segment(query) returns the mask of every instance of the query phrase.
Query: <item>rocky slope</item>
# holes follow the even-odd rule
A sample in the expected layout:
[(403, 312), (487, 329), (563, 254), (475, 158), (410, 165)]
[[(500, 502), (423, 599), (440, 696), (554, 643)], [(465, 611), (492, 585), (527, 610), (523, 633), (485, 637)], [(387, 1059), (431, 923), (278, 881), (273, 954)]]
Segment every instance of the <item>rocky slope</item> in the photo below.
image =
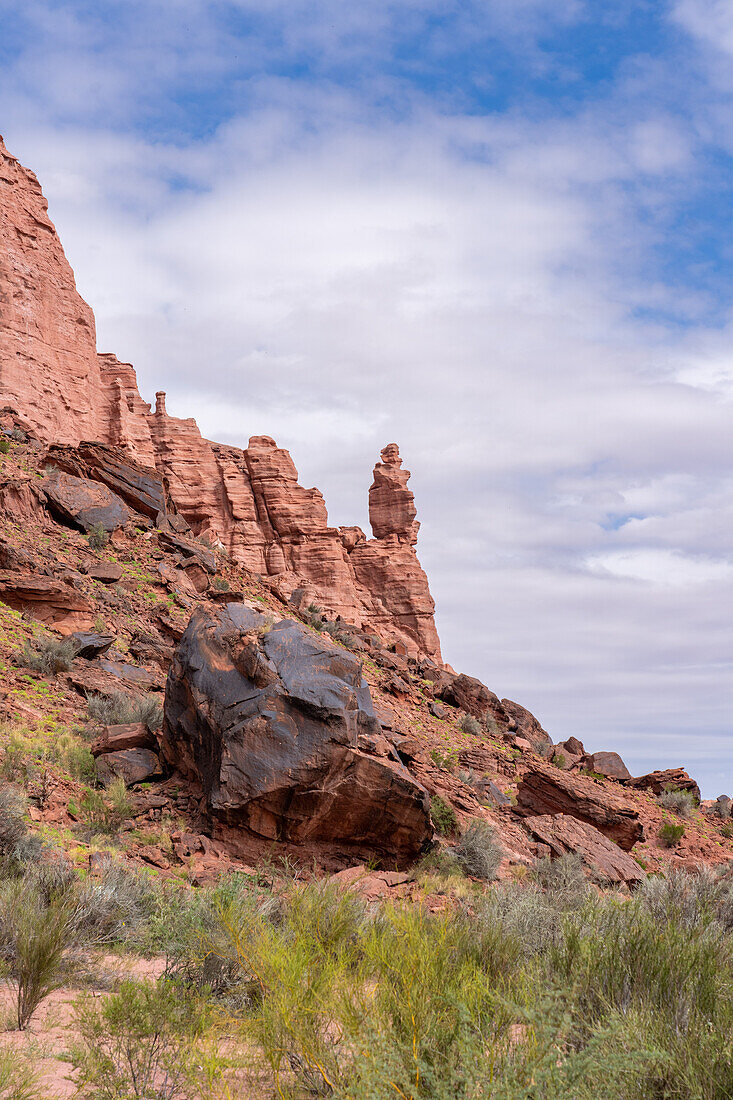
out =
[(252, 436), (246, 449), (218, 445), (203, 438), (194, 420), (168, 416), (164, 392), (157, 393), (155, 410), (140, 397), (134, 368), (110, 354), (96, 354), (93, 312), (80, 297), (36, 177), (9, 153), (0, 137), (0, 406), (17, 413), (27, 428), (47, 442), (77, 445), (86, 440), (118, 446), (141, 465), (156, 469), (163, 479), (168, 507), (185, 518), (196, 535), (206, 534), (246, 568), (274, 578), (285, 596), (302, 587), (305, 597), (360, 626), (368, 627), (418, 653), (441, 658), (429, 586), (414, 549), (418, 529), (412, 492), (395, 443), (387, 446), (375, 468), (369, 499), (373, 540), (356, 527), (330, 528), (324, 499), (318, 490), (301, 487), (291, 456), (268, 436)]

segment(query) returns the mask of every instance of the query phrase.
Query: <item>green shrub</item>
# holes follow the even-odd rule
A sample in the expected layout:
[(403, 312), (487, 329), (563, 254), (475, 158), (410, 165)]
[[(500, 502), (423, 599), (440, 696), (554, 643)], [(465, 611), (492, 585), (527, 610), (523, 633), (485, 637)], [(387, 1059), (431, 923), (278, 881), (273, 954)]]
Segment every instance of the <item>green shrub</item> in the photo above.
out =
[(224, 592), (228, 592), (230, 589), (230, 585), (228, 581), (223, 577), (215, 576), (213, 580), (213, 585), (214, 589)]
[(660, 828), (658, 836), (663, 845), (670, 848), (678, 845), (685, 833), (685, 828), (683, 824), (676, 824), (669, 822), (665, 822)]
[(504, 851), (498, 840), (495, 829), (485, 822), (477, 820), (471, 823), (456, 845), (456, 856), (468, 875), (487, 881), (492, 881), (496, 876), (496, 872), (504, 856)]
[(0, 1050), (0, 1100), (40, 1100), (41, 1096), (48, 1094), (41, 1090), (38, 1074), (29, 1064), (25, 1058), (15, 1050)]
[(430, 750), (430, 758), (437, 766), (446, 771), (451, 771), (457, 766), (459, 759), (459, 752), (454, 748), (448, 748), (444, 751), (435, 748)]
[(109, 543), (109, 533), (100, 523), (91, 527), (87, 533), (87, 538), (90, 548), (97, 551), (103, 549)]
[(210, 1024), (208, 1011), (202, 1003), (187, 996), (181, 988), (164, 981), (156, 983), (127, 981), (102, 1003), (86, 997), (77, 1002), (75, 1022), (81, 1040), (71, 1052), (81, 1094), (91, 1100), (118, 1100), (122, 1097), (138, 1100), (171, 1100), (175, 1097), (197, 1095), (206, 1078), (217, 1075), (216, 1064), (212, 1075), (212, 1059), (203, 1042)]
[(72, 912), (64, 892), (49, 902), (35, 883), (30, 880), (6, 883), (0, 898), (0, 926), (3, 940), (8, 949), (10, 980), (15, 992), (17, 1026), (21, 1031), (26, 1028), (39, 1004), (60, 985), (59, 975), (65, 951), (70, 946), (73, 934)]
[(92, 695), (87, 698), (87, 712), (92, 721), (102, 726), (143, 722), (149, 729), (156, 730), (162, 725), (163, 711), (158, 698), (152, 695), (133, 698), (121, 692), (115, 692), (108, 696)]
[(3, 438), (4, 439), (0, 439), (0, 454), (8, 454), (10, 450), (10, 444), (8, 440)]
[(430, 815), (435, 829), (440, 835), (447, 836), (455, 832), (457, 825), (457, 819), (452, 806), (437, 795), (430, 799)]
[(469, 714), (462, 715), (457, 724), (459, 730), (473, 736), (480, 736), (482, 729), (481, 725), (476, 718)]
[(91, 788), (87, 788), (80, 801), (80, 811), (83, 821), (93, 833), (117, 834), (121, 823), (131, 816), (132, 806), (124, 780), (117, 776), (112, 782), (106, 792)]
[(45, 637), (26, 641), (21, 661), (23, 666), (46, 675), (56, 675), (62, 671), (68, 671), (71, 667), (77, 651), (76, 643), (71, 638), (57, 639), (50, 637)]
[(558, 752), (554, 752), (551, 758), (551, 762), (557, 767), (563, 771), (567, 766), (567, 759), (563, 754)]
[(695, 808), (696, 804), (695, 800), (691, 792), (685, 790), (673, 789), (670, 788), (662, 792), (658, 797), (657, 802), (665, 809), (675, 813), (684, 818), (689, 818)]
[(0, 875), (14, 875), (22, 872), (26, 864), (38, 858), (42, 847), (40, 839), (35, 835), (29, 833), (26, 819), (27, 809), (27, 798), (9, 786), (1, 786), (0, 791)]

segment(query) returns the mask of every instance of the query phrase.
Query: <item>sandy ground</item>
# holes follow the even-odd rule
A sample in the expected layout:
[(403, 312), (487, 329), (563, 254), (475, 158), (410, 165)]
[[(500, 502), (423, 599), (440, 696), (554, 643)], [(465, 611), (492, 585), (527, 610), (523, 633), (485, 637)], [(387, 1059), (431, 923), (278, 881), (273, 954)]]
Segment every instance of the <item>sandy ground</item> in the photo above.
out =
[[(119, 982), (126, 979), (157, 978), (164, 970), (164, 961), (161, 957), (150, 960), (110, 955), (98, 959), (90, 971), (90, 980), (81, 988), (60, 988), (50, 995), (38, 1008), (26, 1031), (10, 1030), (0, 1031), (0, 1044), (3, 1048), (18, 1051), (26, 1056), (40, 1076), (41, 1082), (40, 1092), (45, 1100), (65, 1100), (74, 1096), (76, 1091), (71, 1063), (65, 1057), (75, 1038), (73, 1027), (73, 1002), (84, 992), (96, 996), (104, 996)], [(0, 985), (0, 1018), (5, 1029), (14, 1025), (13, 991), (7, 986)]]

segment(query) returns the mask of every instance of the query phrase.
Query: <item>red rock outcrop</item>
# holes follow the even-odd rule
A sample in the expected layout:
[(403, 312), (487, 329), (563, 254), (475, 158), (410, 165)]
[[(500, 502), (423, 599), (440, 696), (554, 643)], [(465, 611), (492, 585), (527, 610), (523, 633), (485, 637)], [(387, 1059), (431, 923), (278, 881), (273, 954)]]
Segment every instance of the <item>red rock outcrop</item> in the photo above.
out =
[[(93, 312), (79, 295), (36, 177), (9, 154), (0, 138), (0, 406), (13, 410), (29, 429), (48, 443), (78, 445), (86, 440), (101, 443), (132, 459), (139, 467), (129, 481), (134, 489), (154, 470), (162, 485), (169, 508), (185, 517), (195, 535), (208, 535), (244, 567), (271, 578), (286, 599), (298, 588), (329, 613), (401, 645), (406, 652), (442, 660), (428, 581), (414, 550), (418, 529), (414, 500), (396, 443), (384, 447), (369, 494), (370, 520), (375, 538), (369, 540), (358, 527), (329, 528), (325, 503), (319, 490), (301, 487), (291, 456), (268, 436), (253, 436), (244, 450), (204, 440), (194, 420), (168, 416), (164, 393), (157, 393), (155, 412), (139, 395), (134, 368), (108, 353), (97, 355)], [(119, 491), (121, 462), (91, 457), (87, 441), (84, 457), (85, 473)], [(81, 474), (67, 455), (66, 471)]]

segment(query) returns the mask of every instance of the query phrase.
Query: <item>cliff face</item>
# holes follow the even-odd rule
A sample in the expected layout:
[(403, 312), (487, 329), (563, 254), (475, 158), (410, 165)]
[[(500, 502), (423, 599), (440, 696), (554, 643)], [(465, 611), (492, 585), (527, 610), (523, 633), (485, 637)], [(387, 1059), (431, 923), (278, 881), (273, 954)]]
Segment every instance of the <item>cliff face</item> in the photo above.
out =
[(238, 564), (271, 578), (285, 597), (301, 588), (305, 600), (417, 653), (441, 660), (428, 581), (414, 551), (418, 529), (414, 500), (396, 443), (383, 449), (369, 494), (369, 512), (374, 538), (369, 540), (358, 527), (330, 528), (323, 498), (319, 490), (302, 488), (290, 454), (267, 436), (253, 436), (244, 450), (204, 440), (194, 420), (168, 416), (163, 392), (156, 395), (155, 411), (140, 397), (134, 368), (110, 354), (97, 354), (93, 312), (76, 291), (73, 274), (52, 223), (37, 179), (8, 152), (0, 137), (0, 407), (10, 407), (42, 440), (76, 445), (85, 439), (120, 446), (141, 464), (155, 468), (163, 478), (170, 507), (184, 516), (195, 532), (219, 541)]

